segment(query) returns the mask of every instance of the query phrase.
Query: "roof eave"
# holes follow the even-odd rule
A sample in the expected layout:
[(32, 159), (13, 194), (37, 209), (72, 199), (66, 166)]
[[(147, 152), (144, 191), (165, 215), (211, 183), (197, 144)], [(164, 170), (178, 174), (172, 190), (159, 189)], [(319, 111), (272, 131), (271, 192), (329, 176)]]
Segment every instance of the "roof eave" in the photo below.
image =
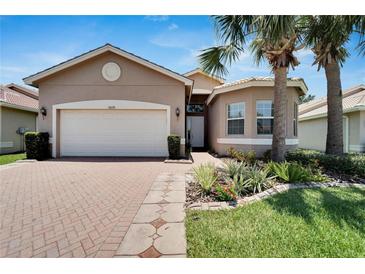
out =
[(2, 106), (10, 108), (22, 110), (31, 112), (38, 113), (38, 109), (29, 107), (23, 106), (12, 104), (2, 101), (0, 101), (0, 106)]
[[(207, 104), (209, 104), (213, 99), (216, 95), (236, 90), (253, 87), (273, 87), (274, 85), (274, 81), (260, 80), (252, 80), (247, 82), (235, 85), (229, 86), (223, 88), (215, 89), (213, 91), (209, 96), (207, 100)], [(304, 80), (300, 79), (302, 80), (294, 80), (296, 81), (290, 80), (286, 83), (288, 87), (295, 87), (299, 88), (302, 92), (301, 96), (306, 94), (308, 90)]]
[(27, 84), (34, 87), (38, 87), (38, 82), (42, 79), (77, 64), (108, 51), (112, 52), (130, 60), (134, 61), (140, 64), (160, 72), (161, 73), (171, 77), (183, 83), (188, 86), (192, 86), (194, 81), (184, 76), (162, 67), (135, 55), (113, 46), (109, 44), (103, 46), (83, 54), (54, 66), (45, 70), (30, 76), (24, 78), (23, 81)]
[(205, 75), (217, 81), (222, 84), (224, 83), (224, 79), (222, 78), (216, 77), (218, 76), (211, 75), (198, 68), (196, 69), (195, 69), (191, 71), (184, 73), (183, 75), (187, 77), (195, 74), (198, 73)]
[[(306, 117), (302, 117), (302, 119), (299, 115), (299, 122), (302, 121), (311, 120), (321, 118), (327, 117), (327, 113), (328, 112), (324, 113), (313, 115)], [(365, 105), (358, 105), (360, 106), (356, 106), (343, 110), (343, 113), (349, 113), (359, 111), (365, 111)]]

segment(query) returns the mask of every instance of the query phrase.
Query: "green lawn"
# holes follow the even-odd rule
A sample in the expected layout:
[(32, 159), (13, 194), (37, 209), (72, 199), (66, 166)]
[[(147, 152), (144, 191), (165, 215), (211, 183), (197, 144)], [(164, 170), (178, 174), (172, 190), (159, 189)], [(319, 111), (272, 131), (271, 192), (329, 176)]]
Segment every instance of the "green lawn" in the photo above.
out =
[(292, 190), (246, 206), (232, 210), (203, 212), (189, 211), (186, 219), (188, 250), (188, 257), (365, 257), (365, 189), (355, 188), (324, 188), (320, 189)]
[(21, 160), (26, 158), (26, 154), (24, 153), (20, 153), (18, 154), (14, 154), (0, 155), (0, 165), (2, 165), (14, 162), (18, 160)]

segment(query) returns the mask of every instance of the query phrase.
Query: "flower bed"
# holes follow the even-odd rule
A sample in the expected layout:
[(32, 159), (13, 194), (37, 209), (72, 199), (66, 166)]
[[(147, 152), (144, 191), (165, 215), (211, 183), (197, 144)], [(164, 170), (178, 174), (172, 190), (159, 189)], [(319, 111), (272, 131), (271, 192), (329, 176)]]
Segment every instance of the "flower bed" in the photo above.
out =
[(221, 167), (217, 167), (210, 163), (203, 164), (194, 169), (192, 176), (192, 180), (188, 180), (187, 195), (187, 204), (188, 206), (194, 203), (230, 202), (232, 205), (243, 199), (263, 192), (279, 185), (305, 183), (309, 182), (316, 183), (337, 182), (364, 183), (361, 179), (353, 178), (346, 180), (339, 179), (335, 174), (327, 173), (325, 174), (321, 166), (317, 165), (315, 162), (305, 165), (295, 162), (285, 162), (281, 163), (267, 162), (255, 159), (250, 153), (243, 154), (230, 149), (229, 154), (235, 158), (223, 159), (224, 165)]

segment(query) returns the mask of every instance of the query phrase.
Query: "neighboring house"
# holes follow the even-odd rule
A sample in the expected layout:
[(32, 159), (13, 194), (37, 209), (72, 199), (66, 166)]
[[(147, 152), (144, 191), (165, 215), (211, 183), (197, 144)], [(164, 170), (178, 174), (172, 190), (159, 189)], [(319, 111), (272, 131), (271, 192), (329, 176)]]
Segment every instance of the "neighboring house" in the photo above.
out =
[[(198, 69), (182, 75), (108, 44), (23, 79), (25, 83), (39, 88), (39, 106), (47, 111), (39, 121), (39, 130), (50, 132), (53, 157), (66, 156), (167, 156), (167, 137), (170, 133), (182, 136), (181, 147), (183, 152), (186, 144), (189, 140), (193, 147), (208, 147), (221, 154), (225, 154), (228, 147), (232, 146), (243, 149), (254, 149), (261, 153), (270, 148), (272, 140), (272, 107), (274, 82), (272, 78), (252, 78), (224, 85), (223, 78), (209, 76)], [(299, 96), (305, 94), (307, 89), (303, 79), (288, 79), (287, 148), (296, 147), (297, 143), (295, 124), (295, 107)]]
[(0, 154), (5, 154), (23, 151), (25, 150), (24, 141), (24, 131), (35, 131), (36, 129), (38, 106), (38, 94), (37, 92), (15, 84), (0, 85)]
[[(359, 85), (343, 92), (343, 130), (344, 152), (365, 152), (365, 85)], [(327, 98), (323, 96), (323, 98), (306, 103), (299, 106), (299, 147), (324, 151), (326, 146), (327, 126)]]

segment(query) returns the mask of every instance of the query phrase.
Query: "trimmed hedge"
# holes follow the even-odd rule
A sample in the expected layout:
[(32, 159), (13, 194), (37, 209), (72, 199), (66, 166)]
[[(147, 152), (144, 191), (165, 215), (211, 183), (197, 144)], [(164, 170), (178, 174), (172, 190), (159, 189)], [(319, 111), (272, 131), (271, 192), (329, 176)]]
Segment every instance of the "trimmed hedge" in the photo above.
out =
[(49, 158), (49, 134), (46, 132), (27, 132), (26, 134), (25, 132), (25, 137), (26, 153), (27, 159), (32, 159), (43, 160)]
[(342, 156), (338, 156), (326, 154), (318, 151), (310, 150), (299, 149), (297, 150), (287, 152), (286, 157), (286, 161), (295, 161), (300, 163), (304, 165), (316, 164), (323, 167), (324, 169), (338, 173), (343, 174), (353, 175), (365, 178), (365, 154), (359, 154), (353, 153), (349, 154), (345, 154)]
[(169, 157), (171, 159), (176, 159), (180, 157), (180, 149), (181, 137), (178, 135), (169, 135), (167, 139), (168, 143), (168, 147)]

